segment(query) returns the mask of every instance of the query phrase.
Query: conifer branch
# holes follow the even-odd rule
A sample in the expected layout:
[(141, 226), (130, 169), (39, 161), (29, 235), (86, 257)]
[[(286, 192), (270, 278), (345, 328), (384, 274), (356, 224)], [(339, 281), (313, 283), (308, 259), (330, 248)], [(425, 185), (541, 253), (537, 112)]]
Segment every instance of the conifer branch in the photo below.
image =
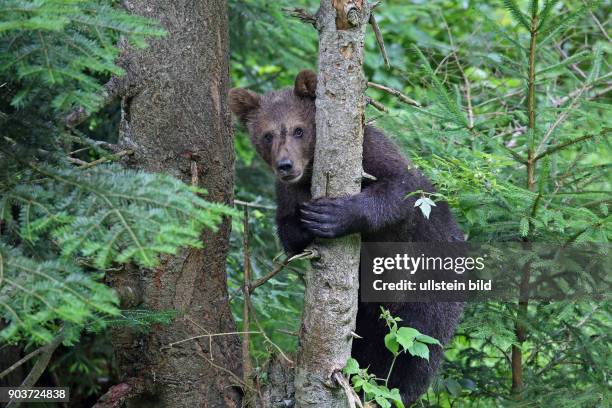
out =
[(467, 76), (459, 59), (453, 36), (449, 26), (443, 14), (441, 12), (441, 17), (446, 29), (451, 47), (452, 51), (451, 53), (454, 57), (457, 66), (462, 76), (464, 83), (465, 89), (465, 93), (467, 104), (467, 113), (468, 119), (467, 126), (468, 130), (472, 130), (474, 127), (474, 116), (472, 104), (471, 91), (471, 84)]
[(91, 168), (100, 164), (112, 161), (118, 161), (125, 156), (129, 156), (134, 154), (133, 150), (128, 149), (126, 150), (120, 151), (114, 154), (102, 157), (91, 162), (87, 162), (79, 163), (79, 169), (86, 169)]
[[(61, 136), (70, 140), (69, 141), (79, 144), (86, 147), (77, 150), (82, 151), (90, 148), (94, 150), (99, 154), (104, 155), (108, 154), (107, 150), (116, 153), (122, 150), (119, 145), (99, 140), (94, 140), (90, 138), (86, 135), (74, 128), (70, 129), (71, 133), (67, 133)], [(75, 154), (75, 152), (71, 152), (70, 155)]]
[[(583, 70), (575, 63), (571, 63), (570, 65), (569, 63), (570, 68), (577, 74), (584, 79), (588, 78), (587, 77), (587, 76)], [(555, 44), (555, 48), (564, 59), (568, 59), (569, 57), (567, 53), (563, 49), (559, 43)]]
[(588, 140), (595, 138), (597, 135), (592, 134), (588, 134), (559, 144), (551, 147), (547, 149), (543, 152), (538, 155), (534, 158), (534, 161), (537, 161), (548, 155), (552, 154), (558, 151), (575, 144)]
[(512, 157), (520, 163), (526, 165), (527, 165), (528, 162), (527, 159), (522, 156), (518, 153), (513, 150), (509, 147), (505, 146), (507, 145), (502, 144), (502, 148), (503, 146), (505, 150), (512, 155)]
[(0, 373), (0, 380), (33, 358), (44, 352), (47, 346), (46, 345), (41, 347), (31, 352), (16, 362), (6, 369)]
[[(589, 10), (589, 13), (591, 17), (600, 31), (609, 43), (612, 42), (612, 40), (608, 34), (607, 31), (596, 16), (592, 11), (593, 10)], [(584, 0), (583, 0), (583, 4), (584, 2)]]
[[(569, 94), (553, 101), (553, 107), (560, 107), (568, 101), (572, 99), (583, 92), (581, 88), (576, 89)], [(585, 99), (590, 100), (594, 100), (603, 96), (612, 91), (612, 84), (608, 84), (605, 88), (599, 89), (595, 91), (589, 95), (587, 95)], [(592, 84), (588, 85), (587, 91), (594, 89), (595, 83)]]
[(578, 91), (573, 98), (569, 106), (564, 109), (562, 113), (558, 115), (556, 119), (547, 130), (544, 134), (535, 152), (536, 156), (543, 147), (544, 147), (555, 130), (559, 125), (563, 123), (572, 112), (574, 107), (588, 87), (588, 83), (585, 83)]

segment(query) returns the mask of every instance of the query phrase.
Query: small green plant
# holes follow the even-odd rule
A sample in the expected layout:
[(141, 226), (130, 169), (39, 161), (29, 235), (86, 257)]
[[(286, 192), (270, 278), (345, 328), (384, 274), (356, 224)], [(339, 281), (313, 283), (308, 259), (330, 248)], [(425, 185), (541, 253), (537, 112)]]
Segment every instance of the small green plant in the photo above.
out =
[(423, 358), (429, 361), (429, 345), (441, 345), (437, 339), (423, 334), (414, 328), (397, 326), (402, 319), (391, 315), (389, 311), (381, 307), (381, 313), (380, 318), (386, 322), (389, 332), (384, 339), (385, 347), (393, 354), (393, 359), (388, 371), (386, 378), (382, 379), (368, 372), (367, 368), (360, 368), (358, 363), (354, 358), (349, 359), (343, 371), (350, 380), (355, 391), (363, 395), (364, 402), (369, 403), (374, 402), (384, 408), (389, 408), (393, 405), (397, 408), (404, 408), (398, 388), (388, 389), (388, 382), (393, 370), (396, 360), (400, 355), (408, 353), (412, 356)]

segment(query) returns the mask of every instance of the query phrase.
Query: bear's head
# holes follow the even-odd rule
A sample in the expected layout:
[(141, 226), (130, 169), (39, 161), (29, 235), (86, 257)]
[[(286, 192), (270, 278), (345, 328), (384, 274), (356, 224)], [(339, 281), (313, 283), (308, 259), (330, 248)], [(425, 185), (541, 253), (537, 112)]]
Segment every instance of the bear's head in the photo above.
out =
[(316, 74), (310, 70), (300, 72), (297, 76), (293, 89), (288, 88), (260, 95), (243, 88), (230, 89), (229, 98), (230, 109), (247, 128), (252, 142), (259, 155), (271, 166), (279, 180), (288, 184), (295, 184), (309, 180), (314, 153), (315, 139), (315, 108)]

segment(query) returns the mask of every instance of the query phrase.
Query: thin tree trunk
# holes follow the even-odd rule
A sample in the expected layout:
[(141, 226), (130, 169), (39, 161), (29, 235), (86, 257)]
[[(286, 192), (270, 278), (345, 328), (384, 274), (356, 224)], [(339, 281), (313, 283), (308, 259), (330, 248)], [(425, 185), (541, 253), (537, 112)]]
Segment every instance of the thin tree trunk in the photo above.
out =
[[(227, 98), (229, 86), (229, 57), (227, 5), (226, 0), (177, 0), (173, 1), (127, 0), (123, 4), (130, 12), (159, 20), (168, 33), (166, 37), (152, 42), (149, 48), (139, 51), (125, 46), (121, 62), (127, 72), (128, 90), (122, 101), (122, 117), (120, 131), (120, 145), (136, 152), (128, 163), (131, 167), (154, 172), (166, 172), (186, 182), (205, 188), (208, 192), (206, 199), (227, 204), (233, 203), (233, 173), (234, 153)], [(171, 325), (155, 325), (144, 335), (124, 330), (115, 332), (114, 343), (124, 384), (114, 389), (132, 407), (239, 407), (241, 396), (236, 386), (241, 383), (241, 352), (239, 339), (236, 335), (218, 336), (185, 342), (172, 347), (165, 347), (170, 343), (205, 334), (236, 332), (228, 301), (225, 263), (229, 245), (230, 221), (226, 219), (215, 233), (206, 230), (201, 237), (205, 248), (185, 250), (177, 256), (163, 257), (160, 266), (153, 270), (136, 269), (115, 274), (112, 284), (120, 293), (125, 306), (140, 309), (177, 310), (182, 313)]]
[[(317, 137), (312, 182), (312, 198), (345, 196), (359, 193), (362, 179), (362, 152), (364, 113), (364, 92), (366, 84), (362, 70), (365, 30), (369, 16), (367, 1), (322, 0), (317, 17), (317, 27), (320, 32), (318, 78), (316, 105), (316, 133)], [(352, 335), (355, 325), (358, 302), (358, 275), (360, 240), (358, 234), (344, 238), (317, 242), (316, 247), (320, 258), (312, 263), (312, 268), (307, 273), (304, 311), (300, 339), (301, 348), (298, 359), (295, 383), (297, 407), (347, 407), (347, 400), (343, 390), (334, 380), (334, 375), (343, 368), (351, 353)]]
[[(527, 172), (527, 188), (531, 191), (535, 191), (536, 187), (535, 175), (537, 159), (534, 152), (533, 146), (536, 129), (536, 66), (537, 38), (539, 21), (538, 16), (538, 2), (534, 1), (536, 6), (532, 8), (530, 38), (527, 105), (528, 117), (529, 143), (528, 147), (526, 168)], [(513, 394), (519, 395), (524, 390), (523, 365), (523, 354), (522, 347), (527, 338), (527, 331), (526, 322), (528, 313), (529, 297), (529, 282), (531, 274), (531, 262), (527, 262), (523, 270), (520, 285), (520, 299), (518, 303), (515, 327), (515, 332), (517, 343), (512, 345), (511, 358), (512, 386), (511, 390)], [(532, 210), (531, 219), (535, 218), (537, 207), (537, 199)], [(524, 238), (524, 248), (529, 248), (528, 238)], [(532, 231), (531, 220), (529, 231)]]

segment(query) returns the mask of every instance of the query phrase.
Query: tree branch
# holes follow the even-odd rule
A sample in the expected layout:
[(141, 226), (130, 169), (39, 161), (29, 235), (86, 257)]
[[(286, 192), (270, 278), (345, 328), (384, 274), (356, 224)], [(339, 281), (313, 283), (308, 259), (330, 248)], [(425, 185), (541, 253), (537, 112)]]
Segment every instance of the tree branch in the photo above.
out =
[[(553, 106), (557, 107), (561, 106), (569, 100), (573, 98), (577, 95), (583, 92), (582, 87), (573, 91), (566, 96), (560, 98), (553, 101)], [(593, 100), (605, 95), (612, 90), (612, 84), (609, 84), (607, 87), (596, 91), (590, 95), (587, 96), (586, 99)], [(588, 86), (587, 90), (591, 90), (595, 84), (596, 80), (589, 86)]]
[(372, 82), (368, 82), (366, 86), (373, 88), (383, 91), (392, 95), (398, 98), (402, 102), (409, 105), (419, 107), (423, 106), (420, 103), (413, 99), (396, 89), (387, 86)]
[(248, 304), (248, 309), (251, 311), (253, 319), (259, 331), (258, 333), (264, 337), (264, 340), (274, 347), (282, 357), (284, 359), (291, 365), (295, 363), (290, 359), (289, 359), (279, 346), (271, 340), (260, 323), (257, 317), (256, 312), (251, 302), (250, 298), (244, 298)]
[(461, 74), (464, 81), (466, 98), (467, 103), (468, 125), (468, 129), (471, 130), (474, 128), (474, 116), (472, 104), (471, 91), (471, 84), (460, 62), (452, 33), (448, 24), (442, 13), (440, 13), (441, 17), (446, 29), (454, 58), (457, 66)]
[[(43, 350), (38, 353), (40, 356), (27, 376), (21, 384), (20, 387), (27, 388), (33, 387), (37, 382), (46, 369), (54, 352), (64, 340), (63, 327), (57, 336), (49, 343), (41, 348)], [(6, 406), (6, 408), (17, 408), (22, 403), (16, 400), (11, 400)]]
[(367, 104), (382, 112), (388, 113), (389, 112), (387, 108), (381, 103), (370, 97), (365, 97), (365, 100)]
[(316, 20), (315, 16), (303, 8), (282, 8), (282, 11), (287, 14), (291, 17), (297, 18), (303, 22), (303, 23), (310, 24), (314, 26), (316, 25)]
[(569, 106), (560, 114), (558, 116), (551, 126), (547, 130), (544, 134), (534, 154), (534, 155), (538, 155), (538, 153), (543, 147), (547, 142), (552, 135), (554, 131), (558, 126), (564, 122), (573, 110), (573, 108), (576, 104), (589, 85), (586, 82), (581, 89), (577, 92)]
[(266, 205), (249, 202), (234, 199), (234, 203), (235, 205), (251, 207), (252, 208), (256, 208), (268, 210), (276, 210), (277, 207), (275, 206)]
[[(184, 339), (173, 342), (166, 345), (160, 348), (160, 350), (166, 350), (181, 344), (201, 339), (206, 338), (210, 339), (214, 337), (227, 336), (235, 335), (256, 334), (261, 334), (257, 331), (235, 331), (237, 332), (215, 333), (210, 333), (199, 335), (194, 336)], [(201, 329), (203, 328), (197, 326)]]
[[(128, 79), (127, 75), (123, 77), (112, 77), (104, 86), (104, 91), (102, 94), (103, 99), (101, 107), (107, 106), (117, 98), (122, 97), (133, 84)], [(73, 128), (81, 124), (91, 116), (92, 112), (88, 112), (82, 107), (77, 107), (64, 117), (64, 123), (68, 128)]]
[(384, 61), (387, 68), (390, 68), (390, 64), (383, 37), (375, 17), (374, 13), (371, 12), (369, 22), (372, 27), (373, 31)]
[(126, 381), (113, 386), (101, 397), (98, 400), (92, 408), (118, 408), (122, 406), (126, 400), (143, 393), (145, 389), (144, 381), (140, 378), (131, 378)]
[(599, 135), (589, 134), (591, 135), (585, 135), (559, 144), (551, 147), (547, 149), (543, 152), (535, 157), (534, 160), (536, 161), (546, 156), (556, 152), (574, 144), (587, 140), (591, 139)]
[[(0, 380), (5, 377), (25, 363), (42, 353), (46, 350), (46, 345), (45, 345), (28, 354), (16, 362), (1, 373), (0, 374)], [(0, 264), (0, 268), (2, 267)]]
[(85, 162), (81, 160), (73, 158), (68, 158), (68, 161), (78, 164), (80, 169), (86, 169), (91, 168), (103, 163), (110, 161), (119, 161), (122, 157), (127, 156), (134, 154), (134, 150), (129, 150), (124, 150), (111, 155), (105, 156), (95, 160), (91, 162)]

